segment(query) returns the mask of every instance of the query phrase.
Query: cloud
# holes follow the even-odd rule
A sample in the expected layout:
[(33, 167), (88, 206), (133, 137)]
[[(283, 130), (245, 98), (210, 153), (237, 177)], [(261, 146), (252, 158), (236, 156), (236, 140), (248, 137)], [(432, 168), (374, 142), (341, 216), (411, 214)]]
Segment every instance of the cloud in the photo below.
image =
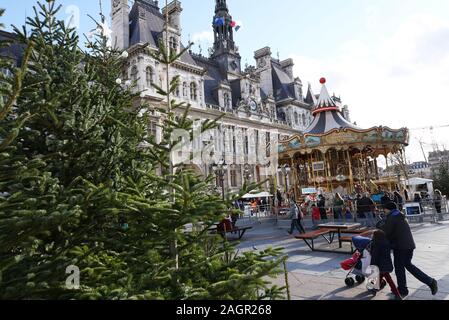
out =
[[(374, 46), (370, 38), (349, 41), (332, 50), (332, 54), (329, 58), (321, 59), (294, 54), (289, 55), (295, 60), (295, 73), (305, 81), (311, 82), (315, 92), (319, 92), (318, 78), (324, 76), (328, 79), (328, 90), (341, 95), (344, 103), (349, 105), (352, 119), (362, 127), (369, 127), (383, 125), (398, 128), (406, 126), (410, 128), (449, 124), (449, 107), (446, 97), (449, 85), (449, 22), (427, 15), (414, 15), (404, 19), (396, 30)], [(432, 137), (430, 131), (412, 131), (411, 147), (407, 150), (412, 161), (423, 159), (422, 153), (416, 138), (421, 137), (425, 141), (430, 143), (433, 138), (441, 145), (449, 146), (449, 130), (441, 130)], [(371, 17), (375, 15), (375, 9), (371, 9), (367, 11)]]
[(205, 30), (207, 31), (202, 31), (194, 34), (192, 37), (192, 41), (195, 43), (203, 43), (212, 44), (214, 40), (214, 35), (212, 31), (210, 30)]

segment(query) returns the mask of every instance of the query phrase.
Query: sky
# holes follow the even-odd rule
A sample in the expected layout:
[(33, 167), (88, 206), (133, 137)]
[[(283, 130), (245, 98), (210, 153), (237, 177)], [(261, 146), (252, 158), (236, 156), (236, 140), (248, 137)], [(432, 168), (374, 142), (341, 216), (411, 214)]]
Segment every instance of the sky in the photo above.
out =
[[(411, 129), (410, 146), (407, 150), (408, 161), (424, 161), (424, 156), (418, 141), (422, 140), (426, 155), (433, 150), (432, 143), (436, 142), (440, 149), (449, 147), (449, 128), (436, 128), (449, 124), (449, 2), (445, 0), (301, 0), (227, 0), (231, 15), (242, 27), (234, 36), (239, 47), (243, 66), (247, 64), (254, 65), (254, 51), (266, 46), (271, 46), (274, 57), (293, 58), (295, 63), (295, 76), (300, 77), (305, 85), (310, 82), (316, 94), (320, 91), (319, 78), (326, 77), (329, 91), (339, 96), (350, 108), (351, 120), (357, 122), (359, 127), (368, 128), (381, 125), (396, 128), (407, 127)], [(182, 26), (184, 42), (195, 41), (193, 50), (206, 55), (213, 39), (211, 23), (214, 12), (215, 0), (183, 0)], [(60, 17), (67, 20), (75, 12), (79, 32), (85, 34), (95, 27), (87, 14), (99, 17), (99, 0), (58, 0), (63, 6)], [(31, 15), (35, 0), (0, 0), (0, 6), (8, 10), (2, 20), (9, 30), (11, 24), (22, 25), (26, 15)], [(104, 13), (109, 17), (110, 0), (102, 0)], [(429, 129), (414, 129), (434, 127), (433, 131)]]

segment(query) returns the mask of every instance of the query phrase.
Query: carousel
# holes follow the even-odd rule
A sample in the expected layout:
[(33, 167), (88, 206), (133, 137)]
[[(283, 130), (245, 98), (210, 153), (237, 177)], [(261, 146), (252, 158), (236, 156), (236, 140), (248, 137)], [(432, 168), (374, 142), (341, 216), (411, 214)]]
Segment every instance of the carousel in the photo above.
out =
[(320, 81), (322, 87), (320, 95), (313, 112), (314, 119), (310, 125), (303, 134), (298, 134), (280, 142), (279, 150), (280, 154), (279, 161), (281, 166), (291, 168), (293, 191), (298, 199), (314, 193), (339, 193), (343, 195), (349, 195), (366, 191), (373, 193), (379, 190), (392, 190), (398, 187), (396, 177), (384, 178), (379, 175), (378, 161), (379, 157), (384, 157), (388, 171), (389, 164), (389, 156), (404, 154), (405, 147), (409, 145), (409, 131), (405, 128), (394, 130), (387, 127), (375, 127), (368, 129), (362, 129), (346, 120), (336, 102), (330, 96), (326, 87), (326, 81), (323, 77)]

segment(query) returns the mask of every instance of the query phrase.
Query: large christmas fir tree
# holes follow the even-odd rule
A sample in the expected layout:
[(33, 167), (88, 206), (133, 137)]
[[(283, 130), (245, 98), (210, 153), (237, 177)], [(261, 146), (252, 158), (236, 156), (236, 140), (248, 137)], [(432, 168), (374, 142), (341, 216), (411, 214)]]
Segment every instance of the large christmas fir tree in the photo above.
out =
[[(80, 39), (75, 31), (56, 18), (59, 8), (53, 0), (38, 4), (33, 17), (27, 19), (26, 27), (15, 29), (17, 40), (26, 51), (21, 66), (15, 68), (7, 58), (0, 58), (0, 68), (10, 70), (13, 76), (0, 73), (0, 298), (5, 299), (275, 299), (283, 296), (283, 289), (271, 285), (268, 279), (278, 274), (279, 266), (284, 259), (279, 250), (269, 249), (262, 252), (237, 252), (234, 246), (207, 232), (207, 227), (227, 216), (232, 197), (224, 200), (210, 191), (212, 177), (204, 179), (182, 165), (170, 165), (172, 151), (178, 146), (169, 139), (175, 129), (187, 130), (193, 139), (193, 121), (189, 117), (189, 106), (172, 100), (170, 96), (176, 89), (180, 78), (173, 78), (166, 89), (158, 88), (158, 92), (169, 98), (168, 107), (157, 110), (162, 114), (162, 141), (157, 141), (148, 134), (149, 113), (155, 108), (142, 102), (140, 95), (126, 79), (121, 79), (126, 60), (123, 53), (112, 49), (103, 33), (103, 23), (97, 23), (99, 34), (89, 41), (86, 50), (80, 49)], [(162, 41), (158, 52), (151, 54), (168, 67), (182, 55), (167, 51)], [(74, 288), (66, 285), (67, 271), (71, 265), (80, 269), (80, 288)], [(202, 132), (216, 127), (217, 121), (202, 123)], [(185, 225), (202, 223), (204, 228), (185, 229)], [(257, 187), (252, 185), (244, 187), (243, 194)]]

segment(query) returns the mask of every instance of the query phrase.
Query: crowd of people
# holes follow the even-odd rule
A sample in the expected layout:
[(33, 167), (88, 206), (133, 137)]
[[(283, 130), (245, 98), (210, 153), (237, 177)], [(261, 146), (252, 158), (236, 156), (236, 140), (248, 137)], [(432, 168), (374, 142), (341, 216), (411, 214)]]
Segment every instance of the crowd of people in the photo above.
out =
[[(379, 191), (375, 194), (366, 193), (358, 194), (354, 197), (344, 196), (338, 193), (334, 195), (332, 199), (326, 199), (325, 195), (320, 195), (312, 200), (308, 199), (298, 203), (292, 199), (289, 203), (291, 213), (293, 209), (290, 206), (297, 207), (303, 216), (311, 216), (314, 225), (325, 222), (330, 219), (343, 222), (352, 221), (363, 221), (367, 227), (374, 227), (379, 215), (384, 213), (386, 204), (390, 203), (394, 203), (401, 212), (405, 209), (405, 204), (411, 200), (406, 190), (401, 191), (397, 190), (392, 193), (385, 191)], [(435, 190), (433, 202), (436, 212), (442, 214), (443, 196), (439, 190)], [(420, 193), (416, 193), (412, 201), (419, 204), (423, 213), (426, 200), (422, 197)]]
[[(398, 299), (402, 299), (410, 294), (407, 286), (406, 271), (410, 272), (414, 277), (429, 287), (434, 296), (438, 291), (438, 282), (426, 274), (412, 263), (413, 255), (416, 247), (409, 223), (403, 210), (404, 200), (401, 194), (397, 191), (392, 194), (384, 192), (380, 200), (380, 209), (376, 209), (376, 205), (369, 193), (357, 196), (355, 203), (357, 217), (366, 219), (367, 226), (376, 229), (372, 238), (371, 251), (372, 259), (370, 264), (378, 266), (380, 273), (380, 280), (385, 280), (389, 285), (394, 296)], [(295, 228), (301, 233), (306, 233), (302, 221), (304, 217), (306, 204), (299, 205), (291, 199), (289, 219), (292, 219), (291, 227), (288, 233), (292, 234)], [(336, 194), (332, 204), (332, 211), (335, 221), (354, 218), (349, 210), (348, 202), (340, 194)], [(326, 198), (321, 195), (316, 203), (311, 203), (312, 219), (315, 227), (322, 222), (327, 222), (329, 212), (326, 208)], [(441, 213), (441, 204), (442, 198), (441, 194), (437, 189), (435, 199), (435, 206)], [(389, 274), (395, 270), (398, 287)], [(376, 220), (375, 214), (376, 210), (383, 212)], [(393, 260), (390, 256), (393, 251)]]
[[(410, 200), (407, 192), (397, 190), (392, 193), (386, 191), (376, 193), (377, 198), (369, 193), (358, 194), (355, 198), (343, 197), (338, 193), (328, 202), (323, 194), (299, 203), (292, 198), (283, 205), (288, 205), (289, 210), (288, 217), (291, 221), (291, 228), (287, 231), (291, 235), (296, 230), (302, 234), (307, 232), (303, 224), (304, 217), (310, 214), (315, 228), (320, 224), (327, 222), (331, 217), (335, 221), (357, 221), (357, 219), (363, 219), (368, 227), (375, 229), (372, 240), (371, 249), (371, 264), (378, 266), (380, 273), (380, 280), (384, 279), (389, 285), (396, 298), (401, 299), (409, 295), (409, 291), (407, 287), (406, 271), (410, 272), (414, 277), (429, 287), (434, 296), (438, 291), (438, 282), (426, 274), (412, 263), (414, 252), (416, 248), (411, 229), (404, 212), (404, 204)], [(230, 210), (230, 215), (220, 223), (218, 229), (222, 231), (230, 231), (235, 230), (239, 215), (234, 212), (237, 210)], [(271, 205), (269, 199), (253, 199), (248, 203), (253, 212), (261, 207)], [(440, 191), (436, 189), (433, 201), (437, 212), (442, 213), (443, 197)], [(233, 209), (242, 209), (246, 204), (242, 201), (236, 201)], [(420, 194), (415, 194), (413, 200), (422, 206), (423, 200)], [(390, 274), (395, 271), (397, 282), (397, 287)]]

